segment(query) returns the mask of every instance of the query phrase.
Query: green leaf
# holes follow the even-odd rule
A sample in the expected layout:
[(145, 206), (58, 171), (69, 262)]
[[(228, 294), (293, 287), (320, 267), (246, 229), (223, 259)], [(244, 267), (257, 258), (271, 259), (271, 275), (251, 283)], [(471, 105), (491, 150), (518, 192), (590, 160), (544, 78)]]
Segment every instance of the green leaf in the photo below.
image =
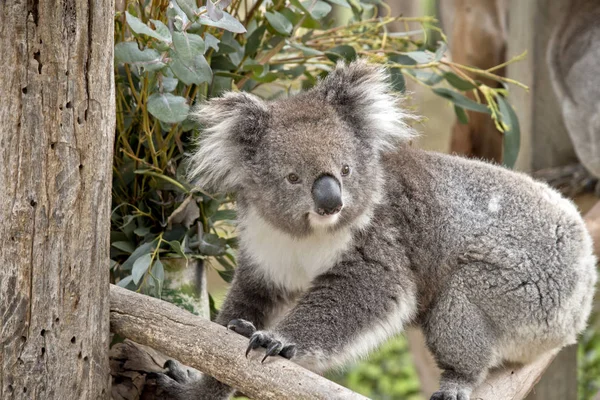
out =
[(147, 105), (148, 112), (150, 112), (153, 116), (166, 123), (177, 123), (186, 119), (189, 111), (189, 107), (184, 97), (176, 96), (169, 93), (159, 94), (161, 93), (154, 93), (148, 98)]
[(137, 285), (148, 269), (152, 260), (152, 254), (145, 254), (137, 259), (133, 264), (132, 273), (134, 283)]
[(409, 52), (404, 54), (418, 63), (416, 64), (425, 64), (430, 62), (433, 61), (434, 57), (430, 54), (423, 51), (412, 51), (414, 52)]
[(462, 91), (466, 91), (471, 90), (476, 88), (477, 87), (470, 82), (469, 82), (461, 78), (455, 74), (451, 72), (445, 72), (444, 77), (448, 83), (457, 89)]
[(143, 255), (152, 252), (153, 247), (156, 243), (156, 240), (145, 243), (138, 247), (120, 267), (124, 270), (130, 270), (137, 259)]
[(435, 53), (434, 57), (434, 61), (439, 61), (442, 59), (448, 48), (445, 42), (439, 41), (440, 44), (438, 48)]
[[(171, 42), (171, 36), (168, 28), (161, 23), (162, 27), (157, 27), (157, 31), (153, 30), (147, 25), (139, 19), (126, 11), (126, 20), (129, 26), (135, 33), (149, 36), (164, 42)], [(169, 36), (162, 36), (167, 35)]]
[(205, 44), (203, 39), (199, 35), (191, 34), (184, 32), (173, 32), (173, 44), (179, 58), (183, 63), (191, 64), (194, 59), (197, 55), (203, 55), (205, 51)]
[(163, 76), (162, 79), (162, 85), (163, 91), (170, 92), (171, 92), (175, 90), (179, 81), (177, 78), (172, 78)]
[(221, 41), (214, 36), (208, 33), (205, 33), (204, 40), (206, 49), (211, 48), (218, 52), (219, 48), (218, 44)]
[(187, 257), (184, 250), (183, 249), (182, 244), (178, 241), (169, 241), (168, 243), (172, 250), (180, 256), (187, 259)]
[(324, 53), (318, 50), (305, 46), (301, 45), (297, 43), (289, 43), (292, 47), (296, 48), (302, 51), (305, 56), (314, 56), (323, 55)]
[(225, 209), (223, 210), (219, 210), (212, 216), (211, 220), (214, 222), (224, 220), (232, 220), (230, 221), (236, 220), (237, 216), (236, 211), (234, 210), (229, 209)]
[(351, 8), (349, 2), (345, 0), (326, 0), (330, 3), (332, 3), (349, 9)]
[[(235, 33), (245, 33), (246, 31), (245, 27), (236, 19), (228, 13), (223, 10), (223, 17), (218, 21), (213, 21), (206, 15), (200, 15), (199, 21), (202, 25), (211, 26), (223, 29)], [(200, 11), (201, 10), (206, 7), (201, 7)]]
[(262, 25), (253, 31), (251, 35), (247, 39), (245, 47), (245, 52), (244, 54), (249, 56), (255, 54), (261, 42), (263, 37), (266, 30), (266, 26)]
[(352, 46), (346, 45), (340, 45), (326, 51), (325, 54), (330, 61), (336, 62), (342, 58), (349, 62), (353, 61), (357, 58), (357, 54), (355, 50)]
[(170, 177), (155, 171), (149, 170), (135, 170), (134, 173), (136, 174), (147, 175), (155, 177), (163, 180), (171, 184), (184, 193), (188, 194), (189, 190), (188, 188), (187, 188), (181, 183)]
[(329, 4), (323, 1), (319, 1), (313, 2), (313, 0), (308, 0), (301, 3), (310, 13), (313, 18), (317, 20), (321, 19), (327, 15), (331, 12), (332, 8)]
[(265, 16), (271, 26), (279, 33), (285, 36), (289, 36), (293, 28), (292, 23), (280, 13), (275, 11), (276, 12), (266, 12)]
[(162, 62), (160, 54), (155, 49), (146, 49), (142, 51), (138, 47), (137, 42), (122, 42), (115, 45), (114, 54), (115, 60), (117, 63), (138, 64), (160, 63), (164, 66)]
[(135, 234), (138, 236), (143, 237), (149, 233), (150, 233), (150, 228), (145, 226), (140, 226), (134, 230), (134, 234)]
[(158, 20), (150, 19), (150, 21), (154, 24), (156, 33), (163, 37), (167, 38), (169, 39), (164, 42), (168, 42), (171, 41), (171, 33), (169, 29), (162, 21)]
[(198, 12), (198, 8), (195, 0), (175, 0), (175, 1), (179, 7), (185, 14), (190, 21), (195, 21), (197, 17), (196, 15)]
[(130, 242), (122, 241), (119, 241), (111, 243), (111, 246), (123, 251), (129, 254), (133, 253), (135, 249), (134, 245)]
[(427, 85), (432, 86), (440, 82), (443, 78), (443, 76), (436, 73), (432, 71), (423, 70), (419, 69), (407, 69), (406, 72), (412, 75), (422, 82)]
[(414, 59), (406, 55), (402, 54), (392, 54), (388, 56), (390, 60), (398, 64), (410, 66), (412, 65), (416, 65), (417, 63)]
[(468, 124), (468, 118), (467, 114), (464, 109), (456, 105), (454, 105), (454, 110), (458, 120), (461, 124)]
[(132, 274), (122, 279), (117, 282), (117, 286), (125, 288), (128, 285), (132, 282), (133, 278)]
[(490, 114), (490, 111), (486, 105), (478, 103), (457, 92), (444, 88), (433, 88), (433, 92), (444, 98), (448, 99), (456, 105), (466, 109), (478, 112), (486, 113)]
[(391, 68), (390, 70), (390, 74), (391, 82), (393, 90), (402, 93), (404, 93), (406, 89), (406, 82), (404, 77), (400, 69), (398, 68)]
[(187, 85), (198, 84), (209, 82), (212, 78), (212, 71), (203, 54), (198, 54), (191, 60), (186, 61), (181, 58), (178, 52), (171, 52), (172, 60), (169, 65), (174, 74), (183, 82)]
[(215, 256), (223, 254), (225, 252), (226, 240), (217, 236), (216, 234), (206, 233), (202, 238), (198, 246), (200, 253), (210, 256)]
[(518, 156), (520, 145), (520, 128), (518, 118), (512, 106), (501, 96), (497, 96), (496, 99), (499, 107), (501, 122), (508, 128), (504, 131), (503, 150), (503, 164), (510, 168), (513, 168)]
[(158, 281), (161, 286), (164, 281), (164, 267), (161, 261), (160, 260), (156, 260), (153, 265), (152, 269), (151, 270), (151, 275)]
[(234, 275), (234, 271), (230, 271), (226, 270), (225, 271), (216, 269), (218, 273), (225, 282), (230, 283), (232, 282)]

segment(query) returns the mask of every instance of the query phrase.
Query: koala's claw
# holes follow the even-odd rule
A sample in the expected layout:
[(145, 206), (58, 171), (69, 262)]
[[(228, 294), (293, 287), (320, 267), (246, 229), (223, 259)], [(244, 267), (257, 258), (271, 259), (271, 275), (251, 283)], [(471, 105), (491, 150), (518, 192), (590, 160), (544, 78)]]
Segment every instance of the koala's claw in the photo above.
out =
[(249, 338), (256, 332), (256, 327), (249, 321), (242, 319), (235, 319), (230, 321), (227, 325), (227, 329), (235, 332)]
[(430, 400), (469, 400), (469, 395), (462, 391), (441, 391), (441, 390), (436, 392), (431, 396)]
[(251, 350), (261, 347), (265, 347), (266, 351), (265, 355), (261, 361), (262, 364), (268, 357), (272, 356), (279, 355), (290, 360), (295, 355), (296, 351), (296, 345), (292, 344), (284, 345), (281, 341), (274, 338), (272, 334), (260, 331), (256, 331), (251, 337), (248, 347), (245, 354), (247, 358)]

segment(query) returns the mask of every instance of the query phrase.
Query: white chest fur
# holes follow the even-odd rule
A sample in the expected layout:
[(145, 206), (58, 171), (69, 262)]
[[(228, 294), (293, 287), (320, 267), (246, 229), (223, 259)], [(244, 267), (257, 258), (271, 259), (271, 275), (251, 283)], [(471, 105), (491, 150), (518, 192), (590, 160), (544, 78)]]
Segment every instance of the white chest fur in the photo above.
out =
[(307, 289), (315, 277), (332, 268), (350, 244), (352, 239), (352, 233), (349, 228), (332, 233), (324, 231), (315, 233), (305, 238), (295, 238), (279, 230), (264, 220), (254, 210), (250, 210), (241, 223), (243, 233), (240, 238), (240, 244), (256, 264), (265, 277), (281, 287), (290, 291), (302, 291)]

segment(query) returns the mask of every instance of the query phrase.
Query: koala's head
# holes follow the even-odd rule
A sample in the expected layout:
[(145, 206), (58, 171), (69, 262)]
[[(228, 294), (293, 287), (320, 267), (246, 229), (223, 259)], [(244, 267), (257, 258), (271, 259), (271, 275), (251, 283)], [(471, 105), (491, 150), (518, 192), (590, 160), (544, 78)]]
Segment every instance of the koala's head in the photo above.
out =
[(397, 98), (392, 95), (387, 73), (383, 68), (370, 65), (363, 61), (357, 61), (348, 65), (340, 64), (321, 82), (310, 90), (290, 98), (266, 102), (250, 94), (229, 92), (195, 108), (194, 115), (205, 128), (196, 153), (192, 156), (190, 173), (202, 187), (223, 192), (237, 192), (241, 201), (274, 226), (294, 236), (305, 236), (316, 230), (333, 230), (362, 222), (381, 197), (383, 181), (380, 160), (380, 152), (395, 147), (397, 142), (412, 137), (412, 132), (403, 121), (404, 115), (397, 106)]

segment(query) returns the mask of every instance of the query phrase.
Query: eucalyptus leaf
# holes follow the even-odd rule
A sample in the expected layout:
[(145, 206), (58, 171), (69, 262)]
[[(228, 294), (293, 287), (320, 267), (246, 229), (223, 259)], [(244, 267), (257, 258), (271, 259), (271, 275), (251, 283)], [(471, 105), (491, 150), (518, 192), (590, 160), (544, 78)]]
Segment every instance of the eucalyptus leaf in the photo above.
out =
[(199, 35), (182, 32), (173, 32), (173, 44), (178, 57), (182, 61), (186, 63), (191, 63), (197, 55), (203, 55), (205, 51), (205, 44), (203, 39)]
[(175, 0), (176, 3), (179, 7), (185, 14), (190, 21), (194, 21), (196, 20), (198, 11), (199, 11), (195, 0)]
[(163, 264), (160, 260), (156, 260), (153, 264), (151, 271), (152, 276), (162, 285), (163, 284), (165, 275), (164, 274), (164, 268)]
[(418, 63), (416, 64), (425, 64), (430, 62), (434, 60), (434, 57), (430, 54), (426, 52), (422, 51), (412, 51), (404, 54)]
[(443, 80), (443, 76), (432, 71), (425, 70), (419, 69), (408, 69), (407, 72), (414, 76), (419, 80), (427, 85), (432, 86), (438, 83)]
[(400, 93), (404, 93), (406, 89), (406, 82), (404, 77), (400, 69), (396, 68), (391, 68), (390, 71), (391, 84), (394, 91), (396, 91)]
[(456, 105), (454, 105), (454, 110), (458, 120), (461, 124), (468, 124), (468, 117), (466, 111), (462, 108)]
[(216, 269), (218, 270), (217, 271), (220, 276), (225, 282), (230, 283), (232, 282), (234, 275), (234, 271), (225, 270), (225, 271)]
[(125, 288), (127, 286), (133, 281), (133, 277), (134, 276), (130, 275), (122, 279), (121, 279), (117, 282), (117, 286)]
[(276, 12), (266, 12), (265, 16), (271, 26), (279, 33), (286, 36), (289, 36), (293, 28), (292, 23), (284, 16), (280, 13), (275, 11)]
[(218, 21), (214, 21), (210, 19), (207, 15), (201, 15), (198, 20), (202, 25), (211, 26), (223, 29), (235, 33), (245, 33), (246, 31), (245, 27), (236, 19), (227, 12), (223, 11), (223, 17)]
[(331, 5), (323, 1), (317, 0), (316, 2), (312, 0), (307, 0), (301, 3), (309, 12), (312, 17), (317, 20), (321, 19), (330, 13), (332, 9)]
[(325, 54), (330, 61), (335, 62), (341, 59), (345, 59), (348, 62), (355, 60), (357, 58), (357, 54), (355, 50), (352, 46), (346, 45), (340, 45), (326, 51)]
[(181, 257), (186, 258), (187, 258), (185, 252), (181, 243), (177, 241), (169, 241), (168, 243), (171, 248), (175, 253)]
[(148, 99), (147, 104), (148, 112), (158, 119), (167, 123), (177, 123), (186, 119), (189, 112), (189, 107), (184, 97), (176, 96), (169, 93), (153, 93)]
[(213, 48), (214, 50), (218, 52), (219, 50), (219, 42), (221, 41), (214, 36), (208, 33), (205, 33), (204, 39), (205, 45), (205, 53), (208, 48)]
[(490, 114), (490, 111), (486, 105), (478, 103), (457, 92), (444, 88), (433, 88), (433, 92), (444, 98), (448, 99), (456, 105), (466, 109), (478, 112), (486, 113)]
[(199, 84), (210, 81), (212, 78), (212, 71), (203, 54), (198, 54), (194, 56), (192, 60), (185, 60), (180, 57), (179, 53), (175, 52), (171, 52), (172, 60), (169, 65), (173, 73), (186, 85)]
[(174, 91), (176, 88), (179, 81), (177, 78), (163, 77), (162, 78), (162, 85), (163, 91), (170, 92)]
[(503, 134), (504, 137), (503, 142), (503, 164), (510, 168), (513, 168), (518, 156), (520, 148), (520, 127), (517, 115), (511, 105), (501, 96), (496, 97), (496, 99), (499, 107), (501, 122), (507, 127)]
[(119, 242), (115, 242), (111, 243), (111, 247), (112, 246), (129, 254), (133, 253), (135, 249), (134, 245), (130, 242), (124, 241), (117, 241)]
[(137, 42), (121, 42), (115, 45), (114, 52), (115, 61), (118, 63), (137, 64), (162, 63), (160, 54), (155, 49), (150, 49), (140, 50), (138, 47)]
[(446, 43), (444, 42), (438, 42), (440, 43), (438, 48), (435, 53), (434, 57), (434, 61), (440, 61), (443, 57), (448, 49)]
[(143, 255), (152, 252), (153, 247), (156, 243), (155, 239), (154, 241), (148, 242), (141, 245), (136, 249), (122, 265), (121, 268), (124, 270), (130, 270), (137, 259)]
[(202, 238), (198, 246), (200, 253), (210, 256), (215, 256), (223, 254), (225, 252), (226, 240), (217, 236), (217, 235), (210, 233), (206, 233)]
[(139, 284), (140, 279), (142, 278), (149, 268), (152, 261), (152, 254), (145, 254), (136, 260), (133, 265), (132, 272), (133, 280), (136, 285)]
[(212, 21), (218, 21), (222, 19), (223, 17), (223, 11), (216, 6), (215, 5), (212, 1), (213, 0), (206, 0), (206, 6), (207, 14)]
[(245, 55), (250, 56), (256, 53), (261, 43), (263, 37), (266, 30), (266, 26), (262, 25), (254, 30), (247, 40), (245, 47)]
[(472, 83), (461, 78), (455, 74), (451, 72), (446, 72), (445, 74), (444, 72), (444, 77), (448, 83), (457, 89), (462, 91), (466, 91), (471, 90), (476, 88), (476, 86), (472, 84)]
[(322, 51), (315, 49), (296, 43), (289, 43), (292, 47), (296, 48), (302, 51), (305, 56), (317, 56), (325, 54)]
[(164, 24), (160, 28), (160, 33), (158, 29), (156, 31), (151, 29), (150, 27), (138, 18), (132, 15), (126, 10), (126, 20), (129, 26), (135, 33), (140, 34), (146, 35), (165, 42), (171, 42), (171, 37), (170, 33), (168, 29)]

